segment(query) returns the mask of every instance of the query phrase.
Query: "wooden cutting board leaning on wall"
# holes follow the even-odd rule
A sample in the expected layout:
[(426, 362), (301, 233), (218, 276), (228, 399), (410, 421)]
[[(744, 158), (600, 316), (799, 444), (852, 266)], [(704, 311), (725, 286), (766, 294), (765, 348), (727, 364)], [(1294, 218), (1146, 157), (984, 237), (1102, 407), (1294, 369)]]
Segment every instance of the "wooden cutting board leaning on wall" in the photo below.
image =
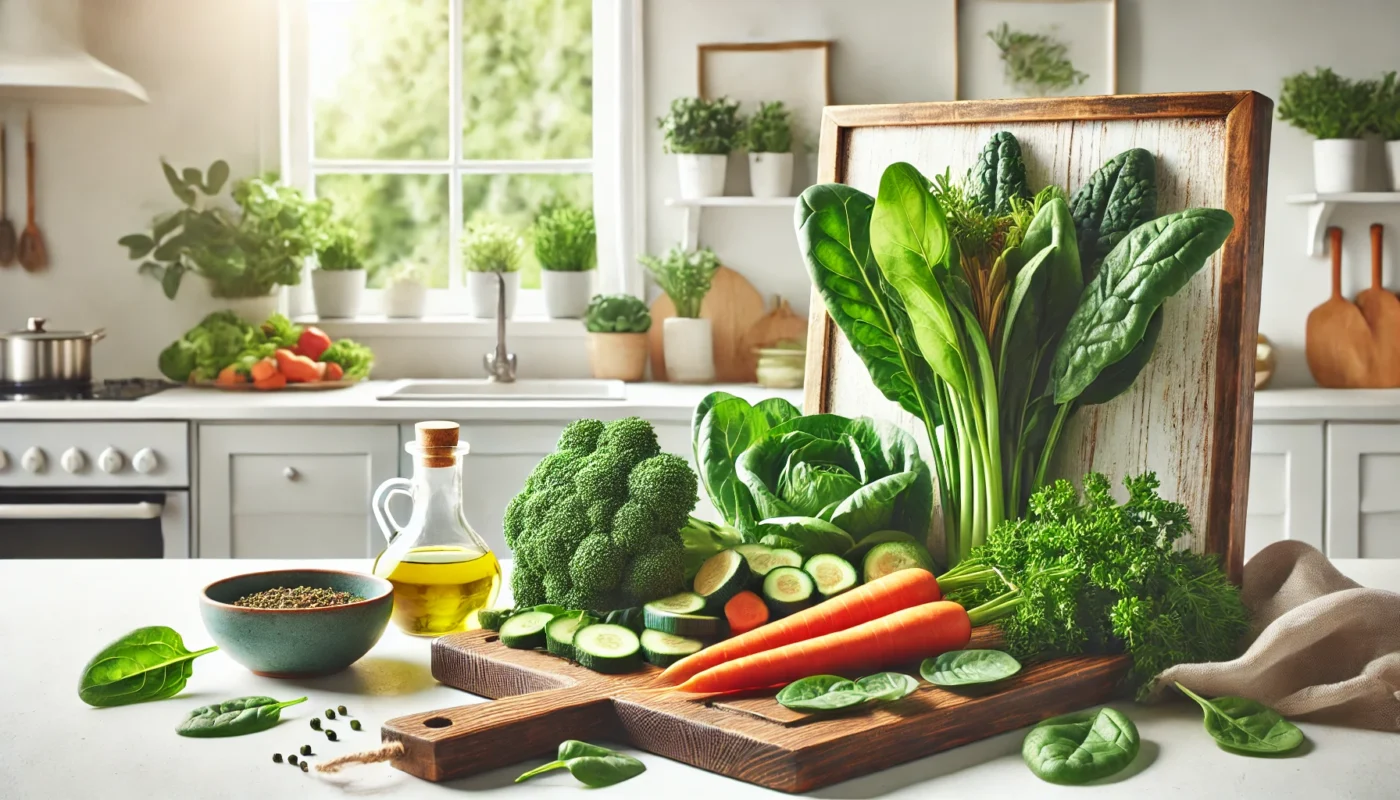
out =
[(1374, 329), (1359, 307), (1343, 297), (1341, 287), (1343, 233), (1340, 228), (1333, 227), (1328, 230), (1331, 264), (1331, 297), (1312, 310), (1307, 318), (1305, 352), (1311, 374), (1320, 386), (1328, 388), (1360, 388), (1373, 385), (1377, 373), (1376, 362), (1378, 351)]
[[(722, 383), (752, 383), (756, 381), (757, 356), (743, 346), (744, 337), (764, 313), (764, 303), (761, 295), (740, 273), (721, 265), (715, 274), (711, 289), (702, 303), (700, 317), (711, 320), (715, 363), (716, 381)], [(670, 298), (662, 293), (651, 306), (652, 327), (649, 332), (649, 345), (652, 380), (667, 381), (664, 352), (664, 319), (675, 316), (675, 308)]]

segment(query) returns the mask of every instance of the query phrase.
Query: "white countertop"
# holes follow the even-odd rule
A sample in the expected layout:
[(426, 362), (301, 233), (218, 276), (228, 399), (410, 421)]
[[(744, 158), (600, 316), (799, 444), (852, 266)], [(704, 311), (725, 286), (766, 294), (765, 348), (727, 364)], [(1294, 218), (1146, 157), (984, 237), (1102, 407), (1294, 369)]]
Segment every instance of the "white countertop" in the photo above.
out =
[(1268, 389), (1255, 392), (1254, 421), (1259, 422), (1377, 421), (1382, 422), (1400, 422), (1400, 389), (1346, 389), (1297, 388), (1293, 389)]
[[(428, 669), (429, 643), (390, 629), (369, 655), (343, 673), (315, 680), (277, 680), (257, 677), (218, 652), (197, 659), (186, 691), (170, 700), (106, 709), (87, 708), (75, 695), (82, 665), (108, 642), (136, 627), (165, 623), (181, 633), (192, 650), (210, 644), (199, 617), (196, 597), (201, 587), (216, 578), (240, 572), (291, 566), (291, 562), (202, 560), (186, 561), (16, 561), (0, 562), (0, 795), (10, 800), (229, 798), (462, 797), (462, 791), (505, 797), (581, 797), (584, 790), (563, 770), (517, 788), (510, 782), (539, 759), (440, 785), (427, 783), (382, 764), (357, 768), (338, 784), (271, 761), (272, 752), (290, 753), (309, 743), (321, 759), (378, 745), (377, 724), (393, 716), (482, 701), (434, 682)], [(1019, 754), (1023, 731), (1002, 735), (812, 793), (826, 798), (1168, 798), (1394, 798), (1400, 783), (1396, 735), (1302, 723), (1308, 741), (1301, 756), (1277, 759), (1240, 757), (1220, 751), (1202, 729), (1199, 709), (1177, 702), (1155, 707), (1118, 703), (1138, 724), (1144, 745), (1135, 765), (1108, 783), (1090, 788), (1053, 786), (1039, 781), (1024, 767)], [(267, 732), (225, 739), (187, 739), (172, 730), (191, 707), (256, 693), (286, 699), (309, 695), (309, 702), (287, 709), (282, 724)], [(654, 755), (628, 751), (645, 761), (647, 773), (607, 791), (609, 797), (665, 800), (782, 796), (777, 793), (701, 771)], [(333, 745), (307, 727), (310, 716), (343, 703), (368, 729), (357, 734), (340, 725), (341, 741)], [(1400, 590), (1400, 560), (1337, 562), (1344, 572), (1369, 585)], [(367, 561), (324, 561), (320, 565), (365, 570)]]
[(428, 419), (526, 421), (566, 421), (593, 416), (611, 418), (636, 415), (652, 421), (689, 421), (697, 402), (712, 391), (722, 390), (753, 401), (777, 395), (801, 406), (802, 390), (765, 389), (757, 385), (692, 385), (665, 383), (629, 383), (623, 400), (595, 400), (423, 402), (377, 400), (395, 381), (369, 381), (348, 388), (328, 391), (230, 392), (204, 388), (175, 388), (134, 401), (33, 401), (0, 403), (0, 420), (127, 420), (274, 421), (319, 420), (369, 422), (410, 422)]

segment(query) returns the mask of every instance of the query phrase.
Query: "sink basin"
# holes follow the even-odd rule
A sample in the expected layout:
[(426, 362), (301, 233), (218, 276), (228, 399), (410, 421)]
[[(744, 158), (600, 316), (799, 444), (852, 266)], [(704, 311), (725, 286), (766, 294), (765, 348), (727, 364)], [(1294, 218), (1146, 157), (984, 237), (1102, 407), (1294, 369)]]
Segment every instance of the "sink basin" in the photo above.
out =
[(547, 400), (593, 400), (620, 401), (625, 399), (625, 383), (615, 380), (519, 380), (512, 383), (499, 383), (483, 380), (411, 380), (396, 382), (387, 393), (377, 397), (382, 401), (498, 401)]

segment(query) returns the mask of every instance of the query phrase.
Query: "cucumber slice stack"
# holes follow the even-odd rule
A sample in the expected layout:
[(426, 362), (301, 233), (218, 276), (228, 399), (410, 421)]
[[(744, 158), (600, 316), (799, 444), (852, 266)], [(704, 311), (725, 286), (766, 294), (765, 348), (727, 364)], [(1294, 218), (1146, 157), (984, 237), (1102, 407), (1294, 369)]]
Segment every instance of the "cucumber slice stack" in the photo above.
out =
[(664, 668), (684, 658), (697, 652), (705, 646), (703, 642), (697, 639), (680, 636), (648, 628), (641, 634), (640, 641), (644, 658), (648, 663)]
[(629, 629), (620, 625), (603, 623), (589, 625), (576, 631), (573, 640), (574, 659), (582, 666), (597, 672), (612, 674), (634, 671), (641, 666), (641, 644), (638, 636)]
[(532, 610), (522, 612), (510, 617), (502, 623), (499, 631), (501, 642), (508, 647), (515, 649), (540, 649), (546, 646), (545, 628), (556, 615), (549, 612)]
[(713, 638), (724, 634), (727, 626), (722, 618), (701, 613), (706, 607), (707, 601), (696, 593), (683, 592), (672, 596), (643, 605), (644, 624), (647, 629), (675, 635)]
[(551, 620), (546, 626), (545, 631), (547, 652), (568, 659), (574, 659), (574, 651), (573, 642), (577, 631), (595, 622), (595, 618), (582, 611), (570, 611)]

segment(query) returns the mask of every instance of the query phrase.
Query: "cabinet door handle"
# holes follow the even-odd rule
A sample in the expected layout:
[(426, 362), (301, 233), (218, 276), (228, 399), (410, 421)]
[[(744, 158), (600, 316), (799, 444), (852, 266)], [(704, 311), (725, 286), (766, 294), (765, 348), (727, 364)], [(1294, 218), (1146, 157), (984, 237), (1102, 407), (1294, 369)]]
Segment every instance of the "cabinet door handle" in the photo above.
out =
[(295, 468), (288, 466), (283, 471), (284, 478), (289, 481), (294, 481), (298, 480), (300, 476), (298, 471)]

